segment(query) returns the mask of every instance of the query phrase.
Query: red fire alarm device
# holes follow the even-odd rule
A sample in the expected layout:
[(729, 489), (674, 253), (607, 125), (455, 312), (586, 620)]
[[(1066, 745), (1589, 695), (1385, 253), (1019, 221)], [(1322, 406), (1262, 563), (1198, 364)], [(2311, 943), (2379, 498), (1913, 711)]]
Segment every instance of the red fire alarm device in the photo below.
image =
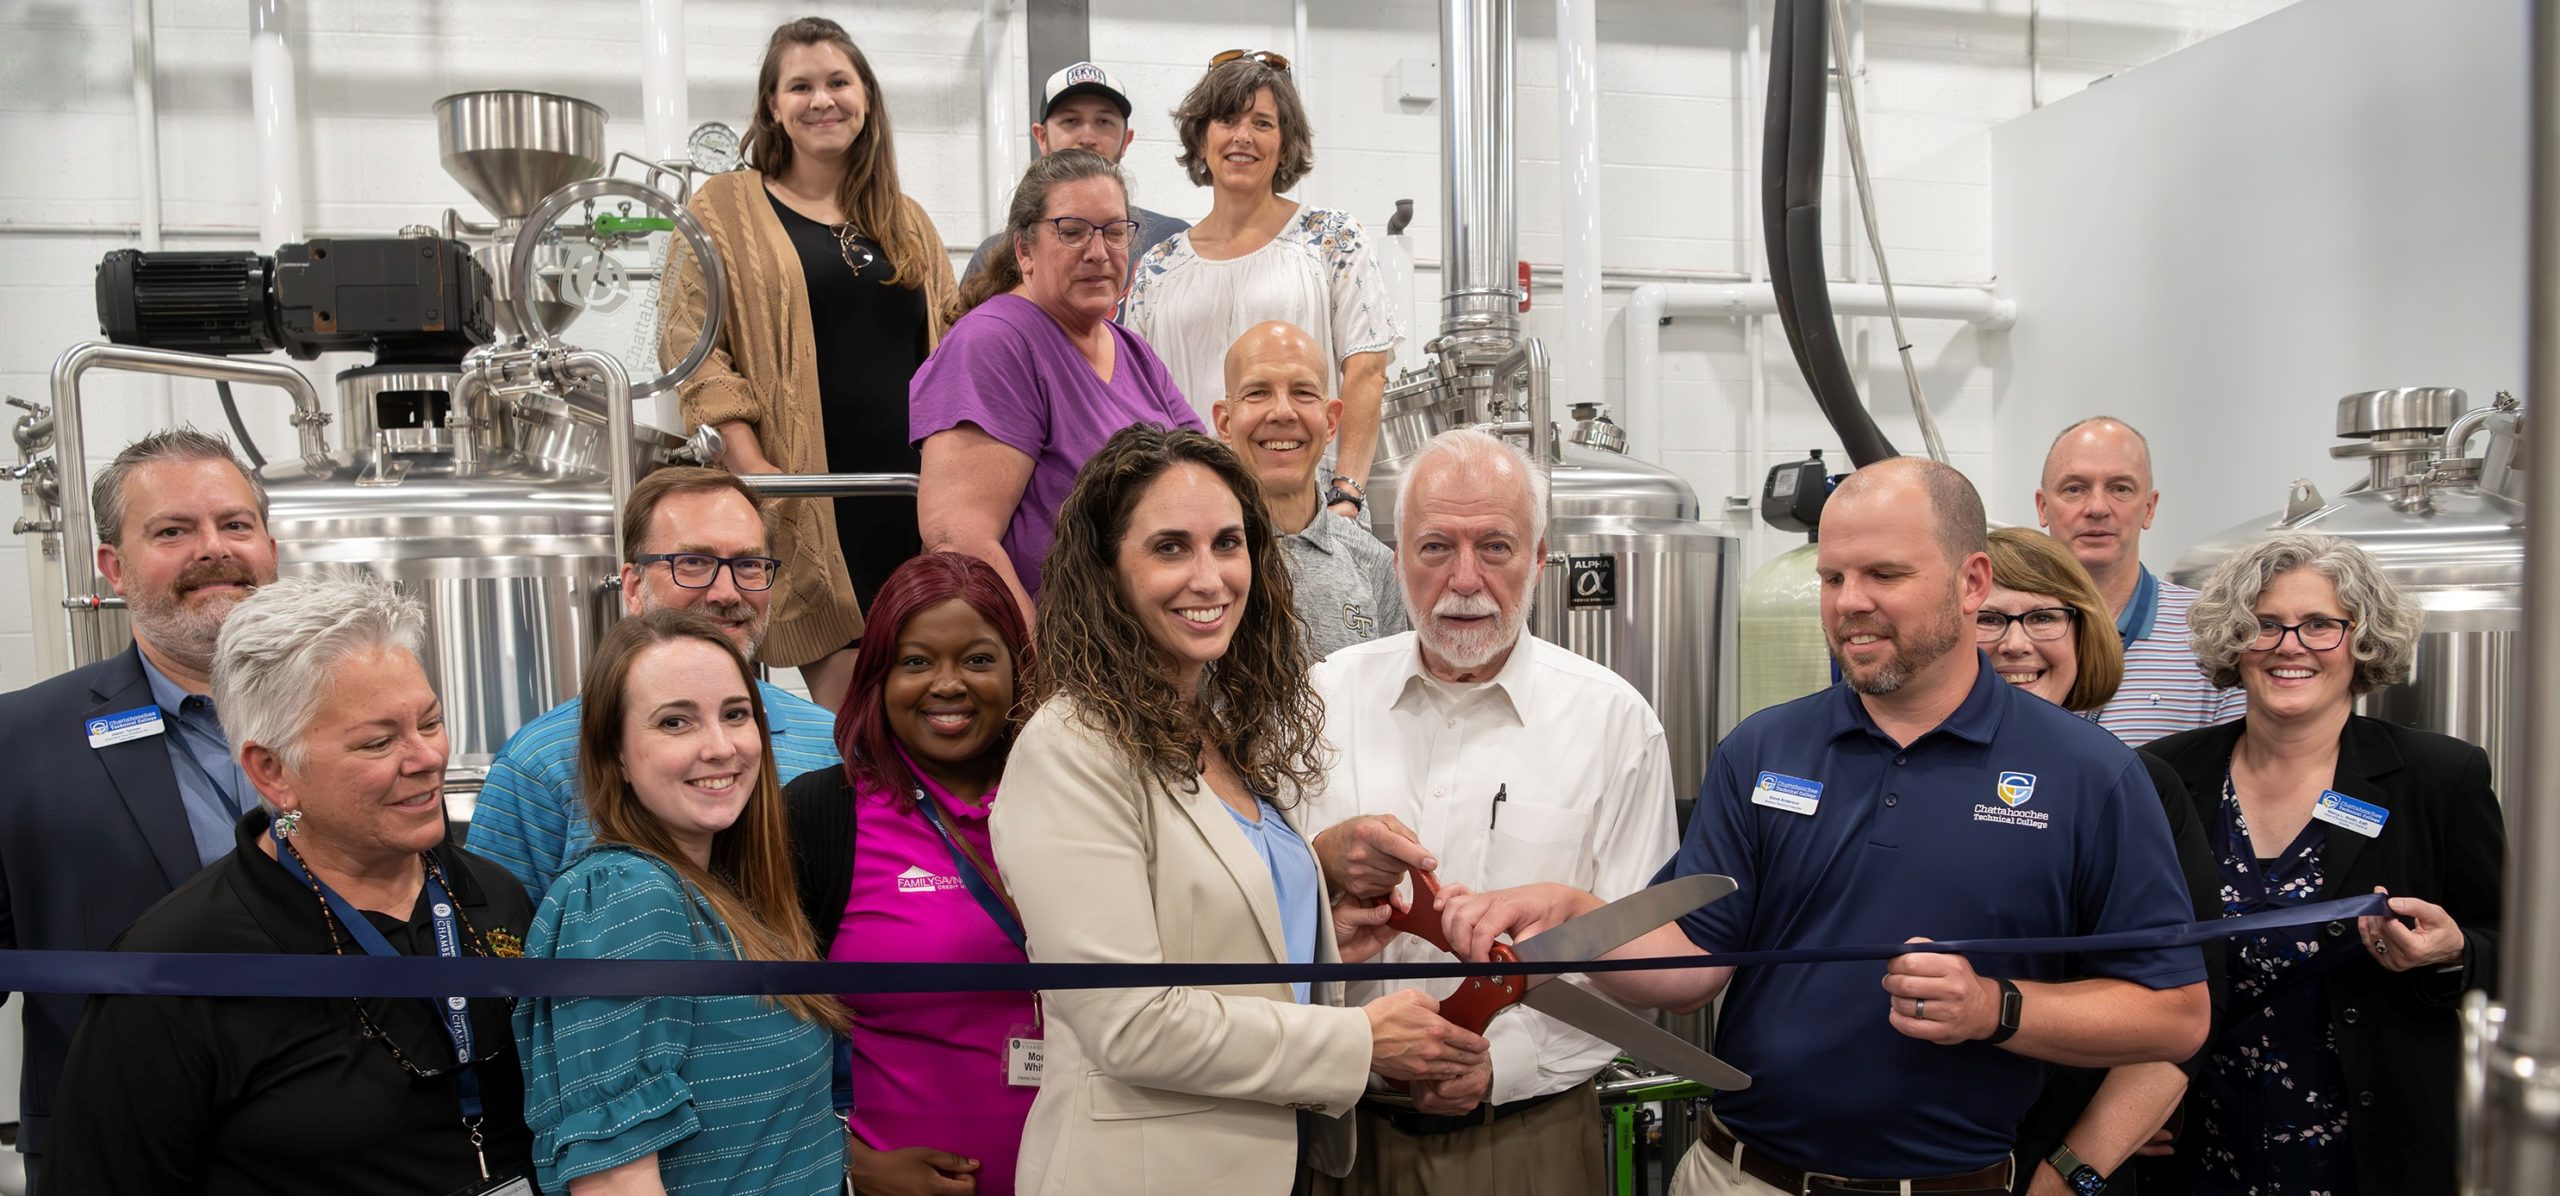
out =
[(1531, 281), (1531, 267), (1529, 262), (1522, 260), (1517, 263), (1517, 277), (1520, 300), (1518, 310), (1523, 313), (1529, 312), (1532, 306)]

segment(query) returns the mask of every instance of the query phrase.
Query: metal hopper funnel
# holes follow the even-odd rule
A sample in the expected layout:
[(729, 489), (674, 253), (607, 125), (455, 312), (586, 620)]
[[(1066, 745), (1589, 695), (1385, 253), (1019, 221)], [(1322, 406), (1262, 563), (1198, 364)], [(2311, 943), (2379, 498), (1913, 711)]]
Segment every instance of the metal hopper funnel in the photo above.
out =
[(602, 172), (605, 112), (593, 103), (565, 96), (531, 91), (492, 90), (455, 94), (435, 101), (442, 166), (491, 212), (504, 221), (519, 221), (547, 196), (564, 185)]

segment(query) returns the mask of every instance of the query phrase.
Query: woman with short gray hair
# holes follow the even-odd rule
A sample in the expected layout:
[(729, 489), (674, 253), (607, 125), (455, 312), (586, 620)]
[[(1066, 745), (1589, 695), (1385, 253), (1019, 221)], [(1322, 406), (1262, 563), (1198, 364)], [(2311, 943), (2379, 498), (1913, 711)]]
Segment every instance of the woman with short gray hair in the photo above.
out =
[[(269, 584), (241, 602), (222, 628), (212, 682), (243, 772), (263, 800), (237, 823), (233, 852), (187, 881), (125, 932), (119, 950), (255, 954), (518, 955), (534, 909), (504, 870), (449, 843), (441, 794), (448, 753), (443, 710), (420, 665), (424, 609), (378, 579), (300, 577)], [(506, 1000), (113, 996), (93, 1000), (71, 1049), (57, 1102), (47, 1187), (61, 1191), (414, 1196), (531, 1192), (521, 1079)]]
[(2308, 935), (2285, 932), (2229, 940), (2230, 1015), (2193, 1080), (2184, 1163), (2194, 1174), (2181, 1189), (2202, 1194), (2449, 1191), (2455, 1186), (2455, 1086), (2460, 1035), (2455, 1009), (2466, 990), (2492, 988), (2497, 977), (2504, 833), (2485, 752), (2467, 742), (2354, 714), (2354, 698), (2409, 677), (2422, 615), (2364, 550), (2337, 536), (2275, 534), (2225, 559), (2205, 583), (2189, 615), (2196, 658), (2216, 684), (2243, 687), (2249, 699), (2244, 718), (2164, 738), (2147, 746), (2181, 774), (2218, 858), (2225, 917), (2372, 892), (2389, 892), (2391, 916), (2370, 916)]

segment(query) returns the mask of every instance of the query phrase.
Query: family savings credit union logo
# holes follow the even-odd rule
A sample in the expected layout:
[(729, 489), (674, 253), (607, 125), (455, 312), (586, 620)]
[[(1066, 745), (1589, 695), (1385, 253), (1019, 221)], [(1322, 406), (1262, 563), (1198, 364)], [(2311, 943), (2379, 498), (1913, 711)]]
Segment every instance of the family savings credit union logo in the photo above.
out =
[(2033, 798), (2037, 781), (2033, 773), (2004, 771), (1998, 774), (1994, 793), (2001, 805), (1979, 803), (1974, 806), (1973, 821), (2028, 827), (2041, 830), (2049, 828), (2050, 815), (2045, 811), (2020, 809)]

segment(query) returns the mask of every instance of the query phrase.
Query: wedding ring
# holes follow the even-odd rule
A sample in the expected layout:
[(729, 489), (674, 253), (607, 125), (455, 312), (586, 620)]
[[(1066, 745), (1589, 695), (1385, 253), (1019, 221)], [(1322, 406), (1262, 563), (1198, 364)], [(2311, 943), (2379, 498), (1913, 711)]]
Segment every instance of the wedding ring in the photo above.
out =
[(1915, 999), (1913, 1017), (1917, 1020), (1925, 1020), (1925, 999)]

